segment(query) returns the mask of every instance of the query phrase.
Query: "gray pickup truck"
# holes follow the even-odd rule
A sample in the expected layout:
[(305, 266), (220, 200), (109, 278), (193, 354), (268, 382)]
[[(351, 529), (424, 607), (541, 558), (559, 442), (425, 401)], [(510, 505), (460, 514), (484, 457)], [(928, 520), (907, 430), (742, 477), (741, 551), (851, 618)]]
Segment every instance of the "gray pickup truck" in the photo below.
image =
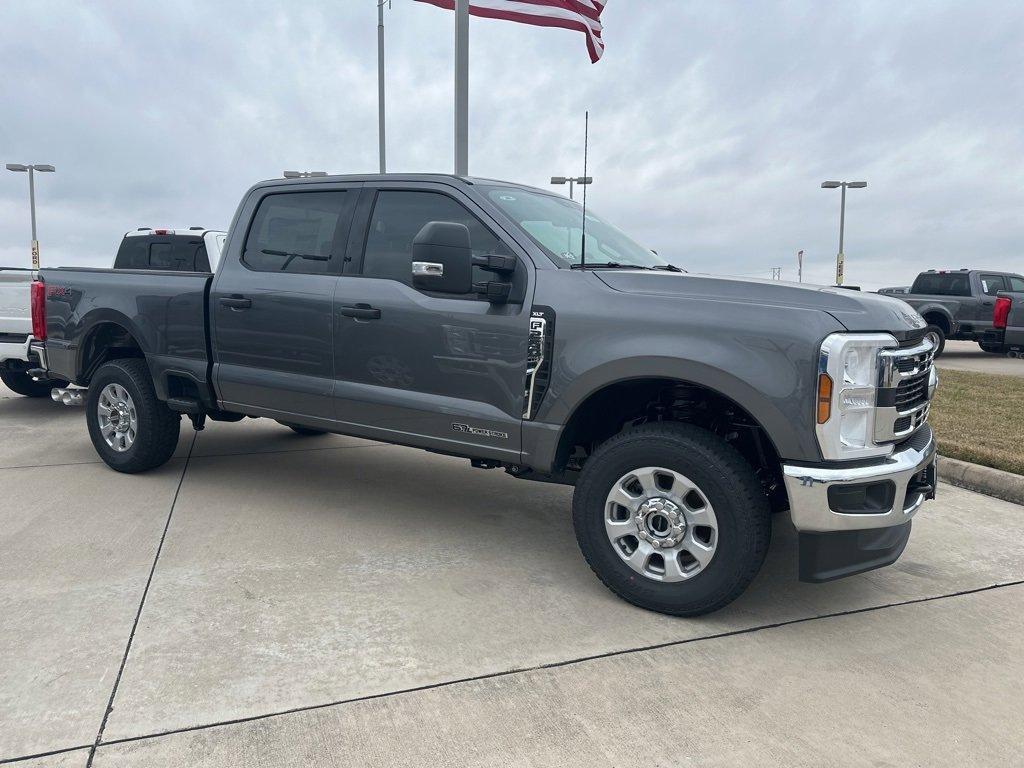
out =
[(1003, 291), (998, 294), (994, 307), (992, 328), (986, 331), (981, 344), (990, 351), (1005, 353), (1016, 358), (1024, 357), (1024, 292), (1016, 291)]
[(947, 339), (977, 341), (984, 351), (998, 353), (1003, 351), (1001, 347), (986, 340), (985, 334), (993, 326), (993, 315), (996, 297), (1002, 291), (1024, 291), (1024, 275), (996, 271), (959, 269), (951, 271), (931, 270), (919, 274), (908, 293), (898, 297), (912, 306), (928, 322), (927, 336), (937, 347), (936, 355), (941, 354)]
[[(87, 427), (99, 456), (116, 471), (139, 472), (165, 463), (174, 451), (183, 413), (200, 430), (207, 419), (272, 418), (302, 434), (337, 432), (467, 458), (476, 468), (503, 469), (515, 477), (575, 485), (572, 514), (579, 545), (594, 572), (614, 592), (638, 606), (675, 615), (695, 615), (721, 608), (741, 593), (758, 572), (769, 544), (772, 512), (787, 512), (799, 534), (799, 575), (806, 581), (823, 581), (890, 564), (906, 546), (913, 516), (935, 492), (935, 442), (926, 418), (936, 381), (924, 320), (899, 300), (843, 290), (686, 274), (576, 203), (545, 191), (498, 181), (437, 175), (369, 175), (263, 182), (248, 191), (236, 212), (216, 274), (92, 269), (44, 269), (46, 338), (36, 343), (47, 373), (85, 388)], [(480, 503), (516, 504), (497, 497)]]

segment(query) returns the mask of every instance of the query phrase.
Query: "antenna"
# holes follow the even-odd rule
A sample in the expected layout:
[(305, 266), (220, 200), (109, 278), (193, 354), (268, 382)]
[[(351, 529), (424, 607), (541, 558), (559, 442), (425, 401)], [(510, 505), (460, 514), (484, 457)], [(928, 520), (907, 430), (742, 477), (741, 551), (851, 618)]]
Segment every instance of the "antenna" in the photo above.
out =
[[(580, 265), (581, 269), (585, 267), (585, 251), (586, 209), (587, 187), (589, 185), (583, 184), (583, 197), (582, 210), (583, 216), (581, 240), (581, 260)], [(589, 110), (585, 111), (585, 128), (584, 161), (583, 174), (584, 180), (587, 176), (588, 137), (589, 117)]]

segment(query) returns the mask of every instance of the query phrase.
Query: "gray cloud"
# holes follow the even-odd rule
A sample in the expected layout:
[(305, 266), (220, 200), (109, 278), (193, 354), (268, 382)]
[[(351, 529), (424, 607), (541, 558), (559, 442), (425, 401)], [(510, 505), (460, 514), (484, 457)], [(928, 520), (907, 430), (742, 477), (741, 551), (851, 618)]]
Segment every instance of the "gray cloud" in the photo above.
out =
[[(1019, 3), (706, 3), (612, 0), (605, 14), (605, 60), (591, 66), (580, 34), (473, 19), (471, 49), (471, 173), (544, 185), (551, 174), (581, 173), (583, 111), (591, 111), (590, 204), (659, 252), (692, 270), (768, 276), (773, 265), (795, 278), (795, 250), (806, 249), (809, 279), (830, 282), (837, 239), (838, 193), (817, 188), (824, 178), (867, 178), (870, 187), (848, 195), (847, 280), (869, 287), (907, 283), (920, 268), (969, 266), (1022, 269), (1024, 190), (1024, 12)], [(227, 226), (241, 195), (253, 182), (292, 167), (357, 173), (376, 170), (375, 2), (166, 2), (10, 3), (0, 4), (0, 29), (17, 30), (0, 42), (0, 148), (5, 162), (52, 162), (59, 173), (39, 180), (39, 218), (45, 264), (107, 264), (124, 230), (140, 226)], [(451, 14), (429, 6), (397, 0), (387, 15), (389, 169), (449, 172), (452, 157)], [(5, 173), (0, 184), (0, 265), (26, 264), (28, 233), (25, 177)]]

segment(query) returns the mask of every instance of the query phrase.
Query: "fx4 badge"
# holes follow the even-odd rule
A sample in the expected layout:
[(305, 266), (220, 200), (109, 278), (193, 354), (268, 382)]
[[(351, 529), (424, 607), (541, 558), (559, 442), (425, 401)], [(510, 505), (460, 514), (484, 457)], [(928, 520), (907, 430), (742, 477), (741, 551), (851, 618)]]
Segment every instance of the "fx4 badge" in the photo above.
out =
[(504, 439), (508, 439), (508, 434), (503, 432), (483, 428), (475, 427), (462, 423), (452, 423), (452, 429), (457, 432), (461, 432), (478, 436)]

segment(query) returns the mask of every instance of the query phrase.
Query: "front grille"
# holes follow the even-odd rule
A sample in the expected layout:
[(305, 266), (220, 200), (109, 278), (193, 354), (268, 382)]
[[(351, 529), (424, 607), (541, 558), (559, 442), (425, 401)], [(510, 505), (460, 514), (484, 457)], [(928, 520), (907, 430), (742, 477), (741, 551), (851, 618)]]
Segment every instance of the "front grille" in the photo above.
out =
[(908, 410), (926, 402), (928, 398), (928, 384), (931, 367), (923, 372), (904, 380), (898, 385), (894, 394), (894, 406), (900, 411)]
[(929, 384), (933, 363), (933, 350), (919, 340), (914, 346), (902, 346), (898, 349), (886, 350), (881, 354), (882, 368), (876, 403), (874, 438), (877, 443), (891, 442), (907, 437), (926, 424), (929, 408)]

